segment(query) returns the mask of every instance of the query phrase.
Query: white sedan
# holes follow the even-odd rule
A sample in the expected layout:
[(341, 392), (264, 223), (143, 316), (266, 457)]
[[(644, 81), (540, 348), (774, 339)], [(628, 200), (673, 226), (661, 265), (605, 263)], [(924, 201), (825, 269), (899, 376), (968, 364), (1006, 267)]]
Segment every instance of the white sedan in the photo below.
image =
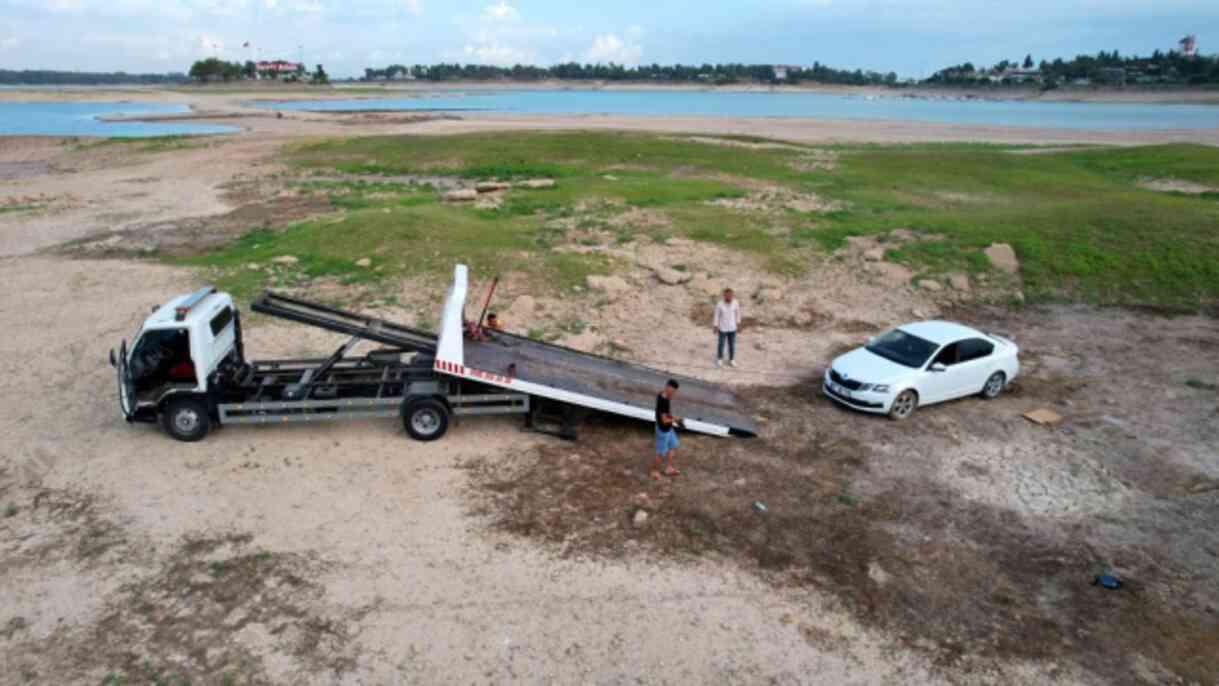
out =
[(905, 419), (918, 407), (972, 395), (990, 399), (996, 398), (1019, 373), (1018, 346), (1008, 339), (951, 322), (927, 321), (900, 326), (870, 339), (866, 345), (836, 358), (825, 372), (823, 391), (832, 400), (859, 410), (886, 415), (897, 420)]

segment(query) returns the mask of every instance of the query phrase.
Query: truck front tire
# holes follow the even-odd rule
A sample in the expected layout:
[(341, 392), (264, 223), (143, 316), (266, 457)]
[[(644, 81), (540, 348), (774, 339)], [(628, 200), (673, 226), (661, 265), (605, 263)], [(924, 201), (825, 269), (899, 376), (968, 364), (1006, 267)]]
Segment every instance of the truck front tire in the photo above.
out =
[(205, 402), (192, 398), (170, 399), (165, 405), (160, 417), (162, 426), (165, 432), (174, 439), (185, 442), (196, 442), (202, 440), (210, 430), (210, 419)]
[(411, 438), (420, 441), (434, 441), (442, 437), (447, 431), (449, 420), (449, 412), (447, 407), (439, 400), (428, 398), (422, 398), (409, 401), (406, 405), (403, 412), (403, 422), (406, 431)]

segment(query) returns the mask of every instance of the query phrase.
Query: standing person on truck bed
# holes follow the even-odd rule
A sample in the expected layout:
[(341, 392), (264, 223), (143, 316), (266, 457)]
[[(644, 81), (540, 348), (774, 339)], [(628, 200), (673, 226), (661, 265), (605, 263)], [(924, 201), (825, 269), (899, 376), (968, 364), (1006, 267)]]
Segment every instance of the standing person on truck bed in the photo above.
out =
[(655, 431), (656, 455), (650, 477), (657, 480), (661, 480), (661, 461), (664, 457), (667, 461), (667, 466), (663, 473), (667, 476), (676, 476), (681, 474), (673, 465), (674, 453), (679, 445), (676, 429), (681, 423), (681, 419), (671, 414), (671, 400), (679, 388), (679, 384), (676, 380), (670, 379), (658, 395), (656, 406), (656, 424)]
[(725, 343), (727, 343), (728, 351), (728, 365), (735, 367), (736, 334), (741, 320), (741, 316), (739, 302), (735, 299), (733, 290), (729, 288), (724, 290), (722, 300), (716, 304), (713, 319), (713, 329), (717, 336), (717, 350), (716, 367), (722, 366), (723, 362)]

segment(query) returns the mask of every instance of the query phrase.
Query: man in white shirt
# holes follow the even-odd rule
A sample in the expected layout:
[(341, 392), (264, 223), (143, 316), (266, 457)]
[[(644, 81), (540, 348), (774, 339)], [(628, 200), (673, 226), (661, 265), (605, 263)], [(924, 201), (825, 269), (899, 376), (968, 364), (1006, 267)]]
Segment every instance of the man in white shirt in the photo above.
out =
[(717, 352), (716, 367), (722, 366), (723, 362), (725, 343), (727, 343), (728, 351), (728, 365), (736, 367), (735, 360), (736, 334), (741, 322), (741, 318), (739, 302), (735, 299), (733, 290), (729, 288), (724, 291), (722, 300), (716, 304), (714, 312), (713, 330), (717, 335)]

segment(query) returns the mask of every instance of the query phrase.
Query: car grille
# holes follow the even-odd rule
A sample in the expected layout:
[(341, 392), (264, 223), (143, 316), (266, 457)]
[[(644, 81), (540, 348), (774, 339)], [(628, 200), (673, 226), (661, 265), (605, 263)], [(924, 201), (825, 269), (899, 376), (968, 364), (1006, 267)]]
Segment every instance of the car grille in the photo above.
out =
[(830, 377), (832, 381), (850, 390), (857, 390), (863, 385), (859, 381), (847, 379), (831, 368), (830, 373)]

